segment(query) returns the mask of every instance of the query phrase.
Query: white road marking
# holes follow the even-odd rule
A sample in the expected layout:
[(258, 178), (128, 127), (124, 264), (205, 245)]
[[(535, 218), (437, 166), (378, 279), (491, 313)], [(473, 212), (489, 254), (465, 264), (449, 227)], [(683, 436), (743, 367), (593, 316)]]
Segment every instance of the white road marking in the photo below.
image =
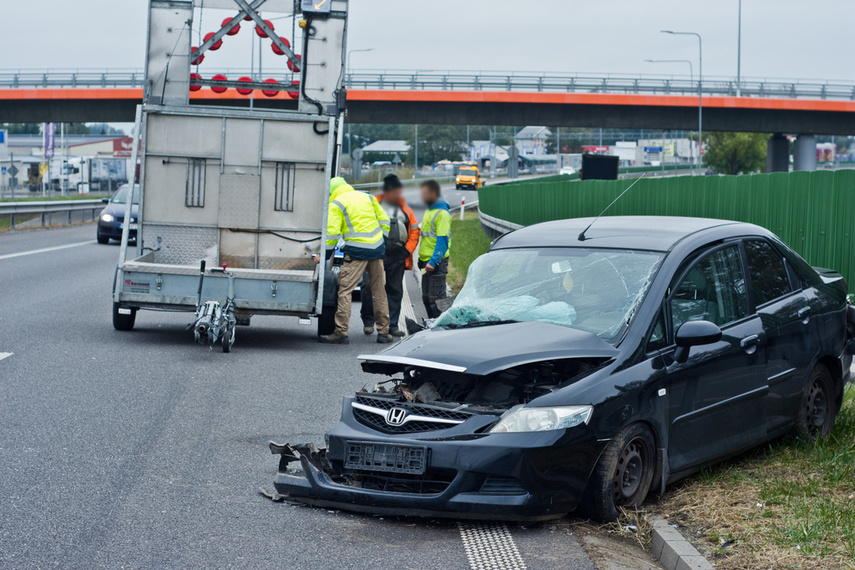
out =
[(13, 353), (1, 352), (0, 353), (0, 361), (1, 361), (13, 355)]
[(504, 570), (519, 569), (523, 570), (527, 568), (521, 556), (509, 530), (505, 523), (457, 523), (471, 570)]
[(46, 248), (4, 255), (0, 256), (0, 260), (8, 259), (53, 251), (82, 246), (96, 243), (94, 239), (89, 241), (79, 242)]

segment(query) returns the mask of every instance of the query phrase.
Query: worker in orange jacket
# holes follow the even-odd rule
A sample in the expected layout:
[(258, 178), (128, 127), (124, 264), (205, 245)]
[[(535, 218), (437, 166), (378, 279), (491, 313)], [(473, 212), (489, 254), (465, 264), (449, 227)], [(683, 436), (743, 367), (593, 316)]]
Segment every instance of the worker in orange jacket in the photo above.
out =
[[(399, 328), (399, 321), (404, 288), (403, 280), (405, 271), (413, 268), (413, 254), (418, 246), (420, 233), (419, 224), (414, 212), (406, 203), (403, 196), (403, 186), (396, 174), (389, 174), (383, 179), (383, 193), (376, 198), (391, 220), (389, 234), (386, 238), (386, 249), (384, 263), (386, 278), (385, 287), (388, 301), (391, 324), (390, 335), (401, 338), (407, 334)], [(363, 275), (361, 290), (362, 307), (361, 314), (366, 335), (373, 334), (375, 325), (372, 299), (369, 280)]]

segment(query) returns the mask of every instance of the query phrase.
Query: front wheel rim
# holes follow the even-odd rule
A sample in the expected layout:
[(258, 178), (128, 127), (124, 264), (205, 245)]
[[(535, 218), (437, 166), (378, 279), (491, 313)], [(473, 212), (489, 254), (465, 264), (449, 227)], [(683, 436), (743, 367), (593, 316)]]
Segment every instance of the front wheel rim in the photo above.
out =
[(828, 399), (826, 393), (824, 384), (821, 379), (817, 379), (812, 382), (808, 396), (806, 414), (809, 429), (812, 434), (821, 433), (825, 425), (828, 413)]
[(619, 507), (629, 507), (637, 505), (639, 496), (643, 491), (643, 486), (650, 464), (651, 453), (649, 444), (644, 438), (639, 436), (630, 441), (621, 452), (613, 480), (613, 497), (615, 505)]

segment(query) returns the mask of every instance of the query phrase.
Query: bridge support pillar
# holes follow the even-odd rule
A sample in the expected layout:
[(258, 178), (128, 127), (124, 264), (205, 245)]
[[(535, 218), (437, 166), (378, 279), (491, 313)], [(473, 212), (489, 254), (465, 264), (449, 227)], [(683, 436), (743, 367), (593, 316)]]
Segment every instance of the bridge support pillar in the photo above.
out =
[(766, 173), (777, 172), (789, 172), (789, 141), (783, 134), (774, 134), (767, 140), (767, 158)]
[(800, 134), (794, 144), (793, 152), (794, 158), (794, 171), (812, 171), (816, 170), (817, 161), (816, 157), (817, 153), (817, 140), (815, 135), (810, 135)]

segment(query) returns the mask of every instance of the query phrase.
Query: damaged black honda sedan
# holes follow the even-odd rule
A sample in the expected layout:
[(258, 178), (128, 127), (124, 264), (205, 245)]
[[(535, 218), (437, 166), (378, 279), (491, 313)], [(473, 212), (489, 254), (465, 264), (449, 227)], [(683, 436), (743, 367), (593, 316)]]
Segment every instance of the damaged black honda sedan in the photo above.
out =
[(847, 301), (847, 284), (838, 273), (811, 267), (770, 232), (750, 224), (704, 219), (652, 217), (609, 217), (595, 221), (580, 219), (544, 223), (506, 234), (471, 266), (464, 288), (449, 309), (431, 327), (376, 355), (362, 356), (364, 371), (381, 376), (364, 390), (344, 400), (341, 420), (326, 435), (326, 448), (271, 443), (272, 452), (281, 455), (276, 492), (301, 503), (375, 513), (466, 518), (532, 520), (553, 518), (575, 510), (598, 521), (616, 518), (621, 508), (639, 506), (651, 490), (663, 491), (669, 483), (734, 454), (792, 431), (810, 439), (830, 432), (851, 370), (855, 311)]

